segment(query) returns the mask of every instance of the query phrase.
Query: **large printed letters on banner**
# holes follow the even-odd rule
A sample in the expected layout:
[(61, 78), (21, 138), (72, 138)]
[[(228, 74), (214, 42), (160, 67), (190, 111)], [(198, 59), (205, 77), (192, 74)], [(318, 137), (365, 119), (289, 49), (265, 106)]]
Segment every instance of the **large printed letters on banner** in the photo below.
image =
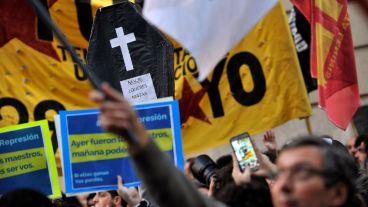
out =
[(292, 39), (283, 9), (280, 3), (268, 13), (238, 45), (229, 52), (225, 59), (221, 61), (207, 79), (201, 83), (194, 78), (198, 76), (198, 69), (192, 56), (177, 45), (174, 51), (174, 61), (176, 96), (179, 100), (181, 116), (184, 150), (187, 153), (197, 152), (212, 147), (227, 143), (230, 138), (245, 131), (255, 134), (272, 128), (294, 118), (311, 116), (311, 110)]
[[(282, 8), (279, 4), (269, 12), (239, 45), (229, 52), (226, 58), (218, 64), (214, 71), (203, 83), (199, 83), (194, 77), (198, 75), (195, 60), (184, 50), (177, 46), (174, 55), (174, 67), (176, 91), (175, 97), (180, 101), (184, 148), (186, 153), (207, 149), (222, 144), (227, 143), (229, 138), (244, 131), (254, 134), (281, 124), (293, 118), (310, 116), (311, 111), (296, 56), (290, 35), (284, 35), (290, 33)], [(77, 68), (66, 51), (49, 30), (42, 25), (31, 8), (21, 0), (14, 1), (1, 1), (0, 6), (0, 58), (0, 127), (46, 118), (49, 120), (50, 130), (54, 129), (53, 116), (57, 111), (96, 107), (88, 98), (87, 95), (91, 88), (82, 71)], [(93, 5), (71, 1), (48, 1), (49, 13), (53, 20), (57, 23), (76, 49), (79, 55), (84, 58), (88, 44), (88, 40), (94, 14), (96, 9), (102, 6), (112, 5), (111, 1), (93, 1)], [(56, 141), (54, 134), (52, 139)]]
[(360, 106), (360, 98), (356, 70), (355, 56), (352, 38), (350, 19), (348, 12), (348, 0), (292, 0), (291, 2), (302, 12), (311, 25), (311, 76), (317, 78), (318, 84), (318, 103), (321, 108), (325, 110), (326, 114), (330, 121), (343, 130), (347, 128), (352, 118)]
[[(73, 62), (69, 54), (48, 28), (43, 25), (27, 2), (22, 0), (0, 1), (0, 8), (0, 75), (0, 127), (28, 122), (34, 120), (41, 120), (46, 117), (49, 121), (50, 130), (54, 130), (53, 115), (60, 110), (71, 109), (91, 108), (96, 106), (88, 98), (88, 93), (91, 89), (86, 76)], [(96, 1), (92, 4), (79, 1), (49, 1), (43, 0), (42, 3), (49, 8), (48, 10), (51, 17), (65, 34), (76, 49), (77, 53), (84, 59), (93, 20), (93, 15), (98, 7), (112, 5), (112, 1)], [(56, 147), (56, 134), (52, 133), (53, 146)]]

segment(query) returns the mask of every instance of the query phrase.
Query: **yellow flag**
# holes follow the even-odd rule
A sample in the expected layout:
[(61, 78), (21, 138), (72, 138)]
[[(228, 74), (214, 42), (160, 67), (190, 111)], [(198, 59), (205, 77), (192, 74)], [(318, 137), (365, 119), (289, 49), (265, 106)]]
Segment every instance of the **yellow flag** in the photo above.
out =
[[(186, 152), (192, 152), (227, 143), (229, 138), (244, 131), (254, 134), (281, 124), (293, 118), (309, 116), (311, 112), (296, 56), (289, 32), (282, 6), (278, 5), (240, 42), (216, 68), (205, 82), (200, 83), (194, 78), (198, 73), (194, 59), (182, 49), (177, 47), (174, 54), (176, 89), (176, 98), (180, 99), (183, 125), (184, 148)], [(96, 107), (86, 96), (91, 89), (82, 71), (75, 66), (67, 52), (50, 31), (44, 29), (31, 9), (27, 4), (10, 2), (4, 4), (10, 6), (0, 8), (2, 15), (0, 19), (0, 32), (7, 31), (0, 38), (0, 73), (0, 127), (47, 118), (50, 124), (50, 129), (53, 130), (53, 115), (59, 110), (65, 110)], [(67, 1), (48, 1), (49, 13), (53, 20), (57, 23), (76, 49), (79, 55), (84, 58), (88, 44), (89, 33), (95, 11), (99, 7), (111, 5), (113, 1), (95, 0), (90, 4)]]
[[(54, 130), (53, 117), (59, 110), (65, 110), (97, 107), (88, 97), (88, 92), (92, 89), (85, 74), (73, 62), (69, 54), (49, 29), (42, 24), (29, 4), (22, 0), (3, 2), (0, 8), (1, 15), (0, 20), (0, 114), (0, 127), (28, 122), (48, 118), (50, 130)], [(47, 5), (50, 16), (65, 34), (76, 49), (78, 54), (83, 60), (87, 51), (89, 37), (95, 12), (100, 7), (111, 5), (113, 1), (95, 0), (90, 2), (58, 1), (41, 1)], [(52, 138), (54, 146), (56, 146), (56, 135), (53, 131)]]
[(208, 78), (201, 83), (196, 80), (198, 73), (197, 67), (193, 58), (177, 44), (174, 54), (175, 82), (175, 96), (179, 99), (182, 124), (183, 143), (185, 153), (192, 153), (228, 143), (230, 138), (245, 131), (254, 134), (273, 128), (291, 119), (302, 117), (307, 117), (311, 115), (311, 109), (304, 84), (291, 35), (282, 3), (280, 2), (267, 14), (237, 46), (231, 50), (228, 54), (215, 68)]

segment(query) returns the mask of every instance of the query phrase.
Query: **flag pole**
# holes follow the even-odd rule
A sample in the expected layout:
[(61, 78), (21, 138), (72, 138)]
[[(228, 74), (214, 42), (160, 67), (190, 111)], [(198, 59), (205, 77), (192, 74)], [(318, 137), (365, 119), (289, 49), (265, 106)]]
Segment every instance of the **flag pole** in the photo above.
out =
[(73, 60), (83, 71), (87, 76), (91, 83), (94, 88), (99, 89), (100, 89), (100, 86), (101, 82), (97, 77), (93, 77), (89, 70), (88, 69), (87, 65), (83, 63), (77, 54), (75, 50), (71, 45), (65, 36), (52, 20), (49, 16), (47, 11), (44, 7), (39, 0), (29, 0), (29, 2), (33, 7), (36, 12), (39, 16), (42, 21), (53, 31), (56, 36), (64, 46), (69, 53), (70, 53)]
[(309, 135), (312, 135), (313, 134), (311, 125), (310, 121), (310, 117), (307, 117), (304, 119), (306, 124), (307, 130)]

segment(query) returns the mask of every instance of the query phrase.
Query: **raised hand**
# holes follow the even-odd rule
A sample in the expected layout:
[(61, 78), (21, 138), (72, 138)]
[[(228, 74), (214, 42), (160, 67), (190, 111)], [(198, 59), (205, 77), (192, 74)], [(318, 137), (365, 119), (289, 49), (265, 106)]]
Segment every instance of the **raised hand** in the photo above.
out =
[(277, 145), (275, 133), (271, 130), (267, 130), (269, 131), (266, 131), (263, 137), (263, 142), (265, 146), (268, 150), (272, 150), (273, 151), (277, 150)]
[(127, 202), (128, 206), (129, 207), (134, 207), (141, 202), (141, 198), (137, 189), (133, 187), (129, 188), (128, 188), (123, 185), (123, 181), (121, 175), (117, 176), (118, 184), (118, 188), (117, 193), (118, 191), (119, 196), (121, 196), (123, 200)]

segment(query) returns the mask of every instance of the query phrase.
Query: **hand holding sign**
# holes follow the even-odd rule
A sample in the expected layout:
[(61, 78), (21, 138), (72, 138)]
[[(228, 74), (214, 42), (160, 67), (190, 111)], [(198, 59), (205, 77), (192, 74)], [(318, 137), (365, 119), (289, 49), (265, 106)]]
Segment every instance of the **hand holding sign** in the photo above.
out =
[[(59, 120), (60, 124), (58, 135), (61, 148), (61, 155), (63, 162), (63, 169), (66, 194), (112, 190), (117, 190), (116, 179), (116, 175), (121, 175), (127, 187), (140, 185), (140, 183), (132, 165), (129, 155), (135, 155), (143, 149), (146, 149), (148, 143), (156, 143), (162, 151), (164, 151), (179, 168), (182, 168), (183, 162), (181, 143), (180, 123), (178, 101), (162, 101), (137, 105), (133, 109), (122, 95), (113, 89), (108, 84), (104, 83), (101, 87), (101, 91), (95, 91), (90, 94), (92, 100), (99, 104), (101, 110), (94, 109), (86, 110), (61, 111)], [(124, 136), (128, 131), (132, 132), (137, 137), (136, 142), (130, 142)], [(110, 132), (105, 131), (101, 127), (110, 130)]]

